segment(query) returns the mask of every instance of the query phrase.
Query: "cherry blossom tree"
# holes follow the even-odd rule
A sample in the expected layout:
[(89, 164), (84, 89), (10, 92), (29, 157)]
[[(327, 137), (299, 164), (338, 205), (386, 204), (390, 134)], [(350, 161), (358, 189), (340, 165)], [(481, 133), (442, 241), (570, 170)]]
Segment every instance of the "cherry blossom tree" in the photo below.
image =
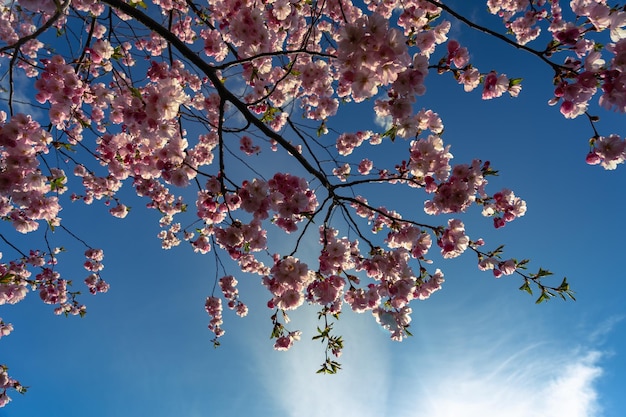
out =
[[(566, 118), (587, 117), (592, 137), (586, 163), (613, 170), (626, 159), (626, 143), (618, 132), (600, 133), (599, 119), (587, 107), (596, 98), (604, 109), (626, 112), (626, 7), (609, 5), (605, 0), (487, 0), (487, 11), (502, 18), (503, 26), (496, 29), (479, 26), (445, 2), (429, 0), (368, 0), (354, 4), (349, 0), (218, 0), (206, 2), (191, 0), (12, 0), (0, 7), (0, 45), (4, 110), (0, 114), (0, 205), (2, 253), (0, 268), (0, 304), (15, 304), (34, 291), (60, 315), (85, 315), (78, 287), (62, 277), (55, 266), (62, 258), (62, 241), (71, 238), (85, 245), (84, 284), (91, 294), (104, 293), (109, 287), (102, 274), (104, 254), (95, 237), (85, 237), (65, 226), (59, 214), (63, 206), (99, 203), (109, 206), (111, 215), (124, 219), (131, 209), (124, 202), (130, 191), (146, 199), (147, 207), (161, 214), (159, 238), (165, 250), (184, 243), (197, 253), (215, 255), (215, 290), (205, 299), (215, 346), (224, 332), (223, 303), (243, 317), (248, 311), (237, 282), (257, 275), (266, 297), (275, 349), (287, 350), (302, 336), (299, 329), (289, 328), (287, 313), (306, 303), (317, 305), (321, 324), (315, 337), (327, 347), (320, 372), (335, 373), (344, 340), (332, 330), (342, 311), (367, 312), (398, 342), (410, 334), (411, 305), (441, 289), (445, 274), (434, 264), (472, 251), (480, 270), (491, 270), (494, 276), (516, 275), (525, 292), (538, 295), (538, 303), (557, 296), (574, 298), (566, 279), (548, 283), (549, 270), (531, 269), (528, 260), (505, 256), (502, 248), (472, 237), (458, 216), (476, 204), (497, 229), (525, 214), (527, 204), (510, 189), (489, 190), (488, 177), (498, 173), (488, 161), (475, 160), (453, 165), (450, 147), (443, 139), (444, 124), (434, 109), (421, 108), (418, 97), (426, 94), (425, 77), (448, 72), (465, 92), (480, 89), (484, 100), (521, 94), (522, 80), (494, 71), (481, 71), (467, 48), (448, 36), (452, 21), (459, 22), (537, 57), (554, 75), (554, 98), (550, 101)], [(394, 185), (423, 200), (423, 212), (401, 213), (390, 204), (370, 203), (372, 189)], [(379, 131), (343, 128), (334, 117), (346, 106), (369, 107), (386, 125)], [(8, 390), (26, 391), (3, 364), (0, 374), (0, 406), (9, 402)], [(304, 261), (303, 241), (317, 241), (317, 254)], [(391, 164), (375, 149), (388, 144), (397, 160)], [(9, 335), (13, 326), (0, 320), (0, 336)], [(23, 247), (19, 234), (29, 235), (29, 247)], [(267, 238), (282, 233), (286, 240)]]

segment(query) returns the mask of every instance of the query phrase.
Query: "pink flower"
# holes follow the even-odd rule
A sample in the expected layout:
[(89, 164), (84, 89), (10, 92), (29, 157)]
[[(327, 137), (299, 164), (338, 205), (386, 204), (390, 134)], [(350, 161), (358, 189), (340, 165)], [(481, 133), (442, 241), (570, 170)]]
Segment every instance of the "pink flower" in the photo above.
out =
[(511, 259), (505, 261), (500, 263), (498, 266), (499, 270), (505, 275), (510, 275), (514, 273), (517, 267), (515, 261)]
[(361, 175), (368, 175), (371, 171), (373, 167), (373, 162), (368, 159), (364, 159), (359, 163), (358, 170)]
[(0, 318), (0, 338), (1, 338), (8, 335), (13, 331), (13, 327), (12, 324), (8, 323), (9, 324), (4, 323)]
[(118, 218), (125, 218), (127, 215), (130, 209), (124, 205), (122, 204), (117, 204), (117, 205), (109, 210), (110, 214)]
[(453, 258), (459, 256), (467, 249), (469, 242), (469, 238), (465, 233), (464, 225), (459, 219), (452, 219), (448, 221), (448, 226), (436, 243), (441, 247), (441, 253), (444, 258)]
[(2, 391), (4, 392), (0, 393), (0, 407), (3, 407), (7, 405), (11, 400), (11, 399), (6, 393), (6, 391)]
[(336, 275), (331, 275), (330, 277), (312, 282), (307, 288), (307, 300), (311, 302), (315, 302), (321, 305), (329, 305), (338, 301), (341, 297), (343, 289), (345, 285), (345, 279)]
[(294, 341), (300, 340), (301, 332), (299, 331), (293, 331), (295, 332), (290, 332), (285, 336), (278, 337), (274, 345), (274, 349), (282, 351), (286, 351), (292, 347)]
[(245, 135), (240, 139), (240, 150), (242, 150), (245, 154), (250, 155), (257, 154), (259, 153), (261, 149), (260, 147), (253, 144), (252, 140), (249, 136)]
[(459, 77), (458, 82), (464, 86), (464, 90), (467, 92), (474, 90), (480, 83), (480, 72), (475, 68), (471, 67), (464, 71), (463, 71)]
[(486, 75), (484, 82), (484, 87), (482, 97), (484, 100), (496, 98), (502, 96), (502, 94), (508, 90), (509, 86), (509, 81), (507, 77), (503, 74), (498, 76), (495, 71), (492, 71)]
[(373, 284), (369, 284), (366, 290), (359, 288), (351, 288), (347, 290), (344, 296), (344, 300), (349, 304), (353, 311), (360, 313), (377, 307), (380, 303), (380, 295), (378, 294), (377, 287)]
[(612, 170), (617, 168), (617, 165), (623, 163), (626, 159), (626, 141), (618, 135), (611, 135), (607, 137), (602, 136), (595, 140), (593, 152), (587, 158), (587, 163), (594, 164), (600, 163), (602, 167), (608, 170)]
[(489, 258), (485, 258), (480, 261), (478, 265), (479, 269), (483, 271), (488, 270), (492, 270), (498, 265), (498, 261), (496, 258), (490, 257)]

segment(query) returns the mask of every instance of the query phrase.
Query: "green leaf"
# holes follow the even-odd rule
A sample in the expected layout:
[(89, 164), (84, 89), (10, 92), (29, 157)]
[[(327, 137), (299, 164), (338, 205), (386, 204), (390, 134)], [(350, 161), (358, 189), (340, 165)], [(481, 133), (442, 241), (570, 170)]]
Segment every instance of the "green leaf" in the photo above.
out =
[(51, 190), (52, 191), (59, 190), (65, 188), (63, 181), (67, 178), (64, 176), (57, 178), (50, 182)]
[(548, 300), (550, 298), (546, 295), (545, 291), (544, 293), (542, 293), (540, 297), (536, 300), (536, 304), (539, 304), (543, 302)]
[(539, 268), (539, 271), (535, 274), (531, 274), (531, 277), (535, 278), (539, 278), (552, 275), (554, 274), (548, 270), (544, 270), (543, 268)]
[(531, 295), (533, 295), (532, 290), (530, 286), (528, 281), (524, 281), (526, 282), (518, 289), (524, 291), (525, 291)]
[(141, 93), (139, 89), (135, 87), (129, 87), (129, 89), (131, 93), (131, 95), (137, 98), (142, 99), (142, 97)]
[(271, 122), (275, 118), (276, 112), (277, 114), (280, 110), (278, 108), (274, 107), (268, 107), (261, 118), (261, 121), (265, 123)]
[(396, 125), (393, 126), (385, 132), (382, 134), (383, 138), (385, 137), (389, 137), (393, 143), (395, 140), (398, 128)]
[(320, 137), (327, 131), (325, 121), (323, 121), (318, 128), (316, 132), (317, 136)]
[(145, 2), (140, 0), (141, 1), (131, 1), (130, 5), (135, 8), (140, 7), (146, 9), (147, 9), (147, 6)]
[(124, 55), (122, 52), (121, 45), (120, 47), (119, 45), (114, 48), (114, 51), (111, 57), (116, 61), (124, 57)]
[(16, 276), (13, 274), (8, 273), (0, 277), (0, 284), (9, 284), (13, 282), (13, 278)]

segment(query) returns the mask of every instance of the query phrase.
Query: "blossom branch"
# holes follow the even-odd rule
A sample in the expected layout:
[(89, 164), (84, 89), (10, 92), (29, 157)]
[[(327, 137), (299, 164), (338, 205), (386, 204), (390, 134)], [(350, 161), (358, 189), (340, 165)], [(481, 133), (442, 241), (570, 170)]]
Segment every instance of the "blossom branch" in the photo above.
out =
[(555, 63), (549, 60), (544, 54), (545, 52), (538, 51), (534, 49), (518, 43), (501, 34), (486, 27), (477, 24), (455, 11), (447, 5), (435, 0), (425, 0), (428, 2), (444, 10), (470, 27), (477, 30), (490, 35), (518, 49), (520, 49), (533, 54), (552, 67), (556, 75), (560, 74), (563, 71), (570, 72), (572, 69)]
[(149, 29), (155, 32), (172, 44), (183, 56), (195, 65), (207, 76), (214, 86), (223, 100), (230, 102), (237, 108), (245, 119), (256, 127), (268, 137), (273, 139), (292, 155), (306, 170), (317, 178), (327, 189), (331, 189), (332, 187), (326, 176), (321, 172), (315, 169), (303, 155), (291, 144), (280, 135), (274, 131), (251, 113), (247, 105), (238, 98), (229, 90), (225, 87), (219, 78), (215, 68), (207, 63), (190, 49), (177, 37), (144, 13), (124, 2), (120, 0), (103, 0), (103, 2), (113, 7), (132, 17)]

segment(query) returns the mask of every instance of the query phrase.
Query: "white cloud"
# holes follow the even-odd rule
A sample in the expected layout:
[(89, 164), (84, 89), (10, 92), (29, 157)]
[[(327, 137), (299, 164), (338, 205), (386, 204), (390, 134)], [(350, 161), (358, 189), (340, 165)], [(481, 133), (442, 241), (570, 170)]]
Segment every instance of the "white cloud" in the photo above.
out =
[(611, 333), (615, 326), (623, 321), (626, 316), (622, 315), (615, 315), (617, 316), (612, 316), (596, 324), (595, 325), (595, 329), (590, 333), (588, 337), (590, 342), (598, 344), (604, 342), (607, 336)]
[[(363, 315), (351, 314), (341, 318), (342, 329), (338, 332), (348, 341), (343, 355), (339, 360), (343, 368), (335, 375), (315, 374), (324, 360), (324, 349), (322, 343), (309, 341), (311, 334), (306, 335), (287, 352), (277, 352), (263, 358), (261, 374), (264, 387), (282, 411), (279, 415), (286, 417), (315, 417), (384, 416), (388, 393), (389, 359), (384, 336), (379, 333), (372, 337), (365, 343), (358, 342), (367, 332), (368, 325), (372, 319)], [(317, 324), (312, 320), (304, 325), (295, 318), (292, 323), (298, 322), (304, 330), (314, 329)], [(308, 317), (316, 316), (309, 311)]]
[(457, 360), (439, 372), (431, 372), (421, 377), (427, 379), (426, 388), (418, 395), (426, 401), (420, 401), (413, 410), (395, 414), (408, 417), (482, 417), (487, 416), (510, 417), (554, 417), (558, 416), (579, 417), (593, 417), (601, 415), (595, 383), (602, 374), (602, 370), (598, 363), (602, 356), (598, 351), (577, 352), (546, 352), (545, 347), (538, 346), (508, 359), (502, 354), (487, 351), (476, 358), (476, 352), (467, 353), (464, 361)]
[[(487, 416), (510, 417), (601, 417), (602, 412), (597, 384), (603, 373), (602, 362), (608, 356), (596, 349), (577, 345), (588, 341), (588, 333), (583, 340), (548, 340), (545, 332), (529, 329), (530, 323), (514, 328), (504, 326), (501, 317), (492, 314), (484, 315), (486, 309), (479, 309), (462, 320), (443, 320), (451, 325), (445, 327), (427, 307), (421, 314), (429, 319), (411, 326), (416, 336), (400, 344), (387, 342), (385, 335), (370, 324), (370, 316), (347, 314), (342, 319), (342, 332), (351, 347), (341, 359), (344, 368), (337, 376), (321, 376), (314, 373), (323, 358), (323, 346), (303, 340), (284, 356), (272, 355), (271, 364), (266, 361), (262, 373), (264, 387), (281, 407), (285, 417), (341, 417), (345, 416), (372, 417), (392, 415), (396, 417), (483, 417)], [(307, 323), (302, 329), (314, 328), (315, 323)]]
[(390, 129), (392, 126), (392, 117), (390, 116), (380, 116), (376, 114), (374, 119), (374, 123), (378, 126), (381, 127), (386, 130)]

